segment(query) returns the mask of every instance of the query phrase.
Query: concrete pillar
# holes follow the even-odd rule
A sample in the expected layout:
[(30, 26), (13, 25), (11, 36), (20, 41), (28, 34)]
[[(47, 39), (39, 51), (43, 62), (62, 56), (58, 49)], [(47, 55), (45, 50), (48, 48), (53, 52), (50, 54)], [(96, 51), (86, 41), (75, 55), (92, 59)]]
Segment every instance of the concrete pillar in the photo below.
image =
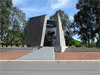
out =
[(40, 46), (43, 46), (44, 44), (44, 42), (46, 31), (47, 19), (48, 15), (45, 15), (43, 24), (43, 28), (42, 33)]
[(64, 35), (64, 33), (62, 27), (61, 19), (59, 13), (57, 13), (57, 16), (56, 23), (57, 21), (56, 25), (57, 23), (56, 28), (56, 44), (55, 51), (58, 52), (64, 52), (66, 48), (65, 40)]

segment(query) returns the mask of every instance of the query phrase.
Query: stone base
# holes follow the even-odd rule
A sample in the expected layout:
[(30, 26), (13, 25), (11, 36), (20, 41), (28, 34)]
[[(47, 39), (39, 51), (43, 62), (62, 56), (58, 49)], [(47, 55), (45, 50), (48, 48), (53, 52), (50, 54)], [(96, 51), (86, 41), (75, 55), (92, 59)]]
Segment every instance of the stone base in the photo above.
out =
[(54, 48), (55, 52), (65, 52), (65, 51), (67, 47), (65, 46), (57, 46)]

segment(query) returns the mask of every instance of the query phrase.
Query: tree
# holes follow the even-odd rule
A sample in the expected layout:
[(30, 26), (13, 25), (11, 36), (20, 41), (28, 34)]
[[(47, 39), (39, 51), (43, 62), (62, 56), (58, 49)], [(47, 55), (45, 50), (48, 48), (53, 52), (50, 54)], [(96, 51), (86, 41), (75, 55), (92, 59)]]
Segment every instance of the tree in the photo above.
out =
[(60, 15), (63, 27), (63, 30), (66, 30), (66, 26), (70, 25), (70, 23), (68, 15), (63, 12), (65, 11), (59, 10), (57, 11), (56, 12), (56, 13), (50, 17), (50, 19), (55, 20), (56, 20), (56, 15), (59, 11), (59, 15)]
[[(10, 14), (10, 12), (12, 5), (12, 0), (0, 0), (0, 37), (1, 41), (3, 41), (7, 43), (9, 42), (7, 41), (8, 39), (7, 33), (9, 29), (8, 30), (10, 22), (9, 20), (10, 16), (9, 18)], [(6, 37), (7, 40), (5, 40)]]
[(10, 40), (11, 44), (16, 44), (17, 46), (20, 42), (22, 45), (25, 35), (24, 36), (25, 33), (25, 29), (24, 29), (26, 26), (25, 13), (21, 12), (23, 11), (21, 10), (20, 9), (16, 7), (12, 7), (11, 13), (10, 16), (10, 25), (9, 30), (12, 31), (8, 34), (10, 34)]
[(90, 44), (90, 40), (93, 40), (95, 37), (97, 32), (100, 32), (97, 30), (100, 30), (100, 19), (99, 15), (100, 11), (100, 0), (79, 0), (79, 1), (76, 6), (76, 8), (80, 10), (74, 17), (75, 20), (76, 30), (80, 36), (80, 37), (83, 42), (83, 43), (87, 43), (88, 41), (88, 46)]
[(94, 0), (90, 2), (92, 3), (90, 4), (94, 4), (92, 6), (93, 11), (92, 9), (93, 13), (93, 15), (96, 15), (94, 16), (95, 20), (95, 31), (96, 29), (95, 33), (98, 33), (98, 39), (99, 37), (98, 41), (99, 43), (98, 44), (100, 48), (100, 0), (96, 0), (95, 2)]
[[(69, 18), (67, 14), (65, 14), (65, 12), (61, 10), (58, 10), (58, 11), (57, 10), (55, 14), (50, 17), (51, 20), (56, 20), (56, 14), (59, 13), (60, 16), (61, 18), (61, 21), (62, 21), (62, 26), (64, 31), (64, 34), (67, 38), (72, 38), (72, 34), (73, 34), (72, 28), (73, 28), (72, 23), (69, 21)], [(66, 38), (65, 39), (66, 39)], [(67, 40), (66, 41), (67, 41)]]
[(12, 0), (0, 0), (0, 40), (4, 42), (4, 45), (5, 43), (7, 47), (8, 44), (17, 44), (20, 43), (21, 45), (24, 40), (25, 34), (24, 35), (25, 31), (26, 23), (25, 17), (25, 13), (21, 12), (23, 11), (18, 8), (13, 6), (12, 4)]
[(69, 38), (65, 37), (66, 39), (66, 43), (68, 46), (72, 46), (81, 47), (81, 42), (73, 39), (74, 38)]

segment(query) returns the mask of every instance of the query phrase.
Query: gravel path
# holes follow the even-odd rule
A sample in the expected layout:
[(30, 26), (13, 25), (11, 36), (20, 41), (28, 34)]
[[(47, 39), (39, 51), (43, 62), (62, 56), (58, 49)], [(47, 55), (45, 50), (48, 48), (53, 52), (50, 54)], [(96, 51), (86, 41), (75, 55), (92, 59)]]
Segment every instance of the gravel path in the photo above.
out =
[(5, 51), (0, 51), (0, 60), (15, 60), (23, 56), (33, 52), (32, 50), (30, 51), (24, 51), (20, 50), (16, 51), (9, 51), (3, 50)]
[(61, 53), (55, 52), (55, 59), (58, 60), (100, 60), (100, 52), (65, 52)]

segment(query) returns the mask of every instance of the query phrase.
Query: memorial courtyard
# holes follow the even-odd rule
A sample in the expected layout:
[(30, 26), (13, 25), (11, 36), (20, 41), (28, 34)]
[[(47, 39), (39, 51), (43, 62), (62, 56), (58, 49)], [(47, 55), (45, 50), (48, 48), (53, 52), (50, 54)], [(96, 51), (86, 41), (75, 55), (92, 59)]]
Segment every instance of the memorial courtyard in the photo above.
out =
[[(70, 50), (74, 50), (72, 51), (60, 53), (61, 52), (55, 52), (54, 55), (55, 60), (100, 60), (100, 50), (96, 48), (90, 48), (88, 49), (93, 51), (90, 52), (85, 49), (87, 48), (83, 48), (84, 51), (86, 52), (82, 52), (81, 50), (83, 49), (78, 48), (77, 47), (76, 50), (77, 50), (79, 51), (74, 51), (76, 49), (73, 48)], [(0, 60), (16, 60), (31, 53), (37, 51), (35, 50), (7, 50), (7, 47), (6, 50), (2, 49), (4, 50), (0, 50)], [(80, 49), (80, 52), (79, 50)]]
[(100, 75), (100, 0), (0, 0), (0, 75)]
[[(85, 61), (89, 60), (98, 61), (100, 60), (100, 48), (81, 48), (83, 47), (75, 48), (71, 48), (67, 46), (66, 45), (64, 34), (63, 30), (62, 25), (61, 19), (59, 13), (57, 13), (56, 16), (57, 17), (56, 20), (49, 20), (47, 19), (47, 15), (44, 15), (33, 17), (30, 18), (28, 24), (26, 28), (26, 33), (25, 40), (24, 44), (26, 45), (25, 49), (24, 47), (7, 47), (9, 48), (5, 47), (1, 47), (0, 50), (0, 60), (9, 60), (7, 61), (11, 60), (24, 61), (22, 60), (26, 61), (43, 60), (52, 60), (50, 61), (59, 60), (67, 60), (65, 61), (72, 60), (78, 61), (87, 60)], [(50, 34), (54, 33), (53, 34), (53, 35)]]

